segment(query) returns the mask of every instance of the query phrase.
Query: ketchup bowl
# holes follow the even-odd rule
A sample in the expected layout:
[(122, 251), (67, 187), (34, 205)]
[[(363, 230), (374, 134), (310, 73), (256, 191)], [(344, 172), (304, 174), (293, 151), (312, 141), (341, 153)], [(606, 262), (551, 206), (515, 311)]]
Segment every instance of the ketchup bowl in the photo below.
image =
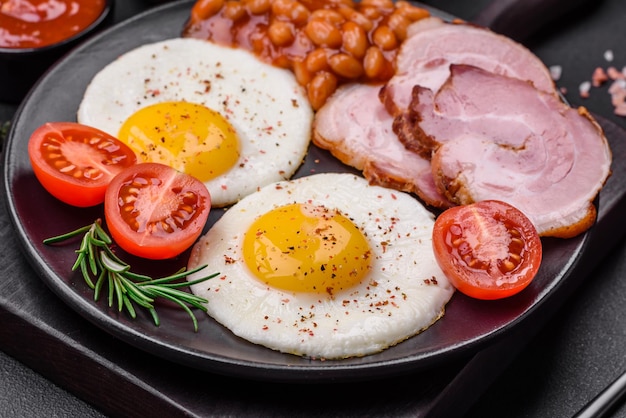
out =
[(113, 18), (113, 11), (115, 0), (9, 0), (0, 2), (0, 101), (10, 103), (19, 103), (34, 84), (48, 68), (75, 46), (99, 30), (110, 24)]

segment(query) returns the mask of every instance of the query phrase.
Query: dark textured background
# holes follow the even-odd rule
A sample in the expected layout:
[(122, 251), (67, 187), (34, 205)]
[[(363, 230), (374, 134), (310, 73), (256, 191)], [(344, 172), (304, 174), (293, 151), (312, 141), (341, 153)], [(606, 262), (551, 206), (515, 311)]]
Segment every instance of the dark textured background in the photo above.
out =
[[(621, 242), (539, 333), (528, 344), (521, 354), (500, 376), (467, 414), (471, 417), (569, 417), (626, 368), (626, 283), (623, 279), (626, 273), (626, 242)], [(567, 99), (574, 105), (586, 105), (593, 112), (609, 119), (622, 127), (626, 127), (626, 119), (613, 115), (606, 87), (593, 90), (591, 99), (583, 100), (577, 94), (578, 84), (590, 78), (595, 66), (608, 66), (603, 57), (604, 51), (611, 49), (615, 56), (614, 65), (621, 69), (626, 63), (626, 3), (622, 0), (598, 0), (593, 7), (571, 13), (555, 22), (525, 43), (549, 65), (563, 65), (563, 74), (558, 84), (568, 89)], [(13, 358), (0, 351), (0, 417), (98, 417), (103, 415), (98, 409), (84, 402)], [(489, 2), (484, 0), (431, 0), (426, 3), (470, 21)], [(144, 0), (118, 0), (115, 20), (121, 20), (149, 7), (150, 3)], [(0, 277), (5, 277), (26, 261), (10, 253), (0, 255), (1, 267)], [(0, 121), (10, 119), (16, 107), (0, 103)], [(0, 237), (13, 240), (11, 226), (4, 218), (0, 226)], [(375, 385), (365, 394), (359, 392), (356, 396), (376, 396)], [(37, 350), (39, 336), (33, 336), (33, 350)], [(616, 411), (616, 416), (626, 416), (626, 407)], [(75, 315), (68, 310), (60, 318)], [(106, 391), (94, 382), (94, 390)], [(0, 340), (0, 349), (9, 342)], [(624, 155), (615, 155), (614, 159), (623, 159)], [(214, 381), (203, 387), (207, 391)], [(310, 401), (303, 393), (303, 402)], [(0, 288), (1, 293), (11, 289)], [(54, 299), (51, 304), (60, 303)]]

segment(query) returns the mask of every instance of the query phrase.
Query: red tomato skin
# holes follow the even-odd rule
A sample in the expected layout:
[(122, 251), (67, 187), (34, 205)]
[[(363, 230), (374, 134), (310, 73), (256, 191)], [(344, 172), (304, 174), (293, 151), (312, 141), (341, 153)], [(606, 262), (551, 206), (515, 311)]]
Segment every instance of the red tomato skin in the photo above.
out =
[[(492, 200), (486, 200), (469, 205), (453, 207), (440, 214), (435, 223), (433, 230), (433, 248), (436, 259), (440, 267), (453, 286), (462, 293), (473, 298), (484, 300), (494, 300), (513, 296), (528, 287), (536, 275), (542, 261), (542, 246), (540, 238), (532, 222), (520, 211), (514, 207), (504, 202)], [(500, 271), (489, 273), (483, 269), (471, 268), (456, 254), (451, 254), (451, 245), (449, 233), (451, 227), (470, 219), (480, 219), (481, 217), (494, 216), (494, 214), (501, 218), (508, 219), (521, 233), (525, 246), (521, 252), (522, 260), (519, 265), (506, 275)], [(502, 279), (515, 279), (513, 283), (508, 282), (496, 283)], [(493, 237), (494, 242), (498, 238)]]
[[(208, 218), (211, 207), (211, 200), (210, 195), (204, 184), (195, 178), (165, 165), (157, 163), (139, 163), (123, 171), (112, 180), (106, 192), (104, 204), (106, 223), (112, 238), (121, 248), (130, 254), (140, 257), (155, 260), (169, 259), (177, 256), (193, 245), (200, 235)], [(184, 228), (178, 228), (169, 233), (159, 232), (154, 233), (146, 232), (139, 232), (131, 227), (122, 214), (122, 205), (124, 201), (125, 191), (135, 178), (147, 178), (160, 180), (162, 184), (168, 185), (167, 190), (153, 189), (152, 197), (159, 196), (149, 203), (138, 194), (137, 204), (141, 207), (154, 209), (154, 201), (165, 209), (159, 213), (165, 213), (168, 205), (173, 205), (177, 203), (172, 198), (172, 194), (166, 192), (176, 186), (186, 191), (191, 191), (197, 198), (198, 203), (189, 222), (185, 223)], [(144, 223), (140, 220), (142, 231), (147, 231)]]
[[(51, 122), (43, 125), (34, 131), (29, 140), (28, 149), (29, 158), (35, 175), (38, 180), (47, 191), (56, 198), (70, 205), (78, 207), (89, 207), (103, 203), (106, 189), (112, 178), (126, 167), (134, 165), (137, 161), (135, 153), (125, 144), (109, 134), (94, 128), (76, 123), (68, 122)], [(104, 157), (111, 155), (115, 155), (119, 157), (114, 164), (107, 164), (102, 176), (97, 179), (87, 179), (83, 177), (77, 177), (61, 172), (46, 156), (42, 149), (44, 142), (53, 137), (62, 142), (78, 142), (74, 138), (82, 139), (88, 135), (92, 138), (99, 138), (111, 145), (106, 148), (115, 151), (111, 154), (104, 150), (96, 151)]]

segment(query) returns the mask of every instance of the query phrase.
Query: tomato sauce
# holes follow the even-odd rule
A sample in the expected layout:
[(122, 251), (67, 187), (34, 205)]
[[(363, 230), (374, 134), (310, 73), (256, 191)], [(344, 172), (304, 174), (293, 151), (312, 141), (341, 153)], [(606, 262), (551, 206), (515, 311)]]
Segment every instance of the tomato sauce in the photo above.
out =
[(91, 25), (102, 13), (105, 7), (105, 0), (0, 0), (0, 48), (36, 48), (51, 45), (72, 37)]

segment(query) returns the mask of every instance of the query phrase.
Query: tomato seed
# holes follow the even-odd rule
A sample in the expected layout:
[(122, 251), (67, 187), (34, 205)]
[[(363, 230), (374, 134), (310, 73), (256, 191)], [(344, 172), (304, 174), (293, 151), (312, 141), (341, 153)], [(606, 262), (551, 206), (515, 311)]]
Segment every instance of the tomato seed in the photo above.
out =
[(509, 272), (513, 270), (515, 268), (515, 264), (513, 263), (509, 260), (503, 260), (502, 262), (502, 266), (505, 270), (505, 272)]

